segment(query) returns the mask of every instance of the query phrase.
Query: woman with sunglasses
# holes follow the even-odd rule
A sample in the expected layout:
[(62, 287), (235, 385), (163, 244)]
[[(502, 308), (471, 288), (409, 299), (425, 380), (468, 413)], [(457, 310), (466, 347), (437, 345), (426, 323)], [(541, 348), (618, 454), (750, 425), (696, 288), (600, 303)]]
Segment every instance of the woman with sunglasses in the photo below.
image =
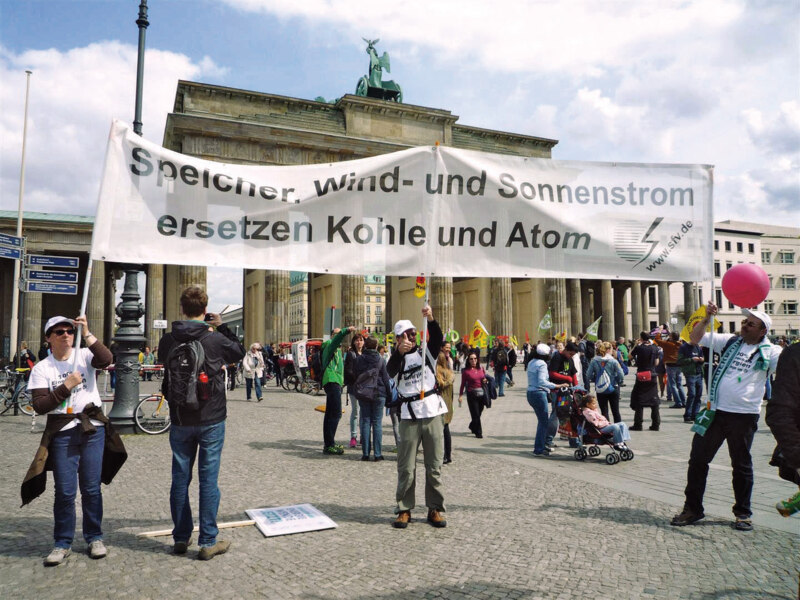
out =
[[(107, 551), (103, 541), (102, 523), (103, 509), (100, 482), (108, 483), (125, 460), (124, 447), (102, 411), (96, 380), (96, 370), (108, 366), (112, 360), (111, 352), (91, 333), (85, 315), (73, 320), (59, 316), (47, 320), (44, 333), (53, 353), (33, 367), (29, 384), (33, 406), (38, 414), (47, 414), (47, 421), (36, 457), (23, 482), (22, 491), (23, 505), (45, 491), (45, 461), (52, 470), (55, 484), (54, 517), (54, 548), (44, 561), (45, 566), (54, 566), (62, 563), (70, 553), (76, 525), (75, 497), (80, 486), (83, 521), (83, 534), (91, 559), (105, 558)], [(82, 326), (88, 348), (74, 348), (76, 326)]]
[(469, 426), (470, 431), (478, 438), (482, 438), (481, 414), (484, 407), (484, 393), (483, 384), (487, 382), (486, 373), (480, 365), (478, 353), (470, 351), (465, 368), (462, 371), (462, 378), (458, 401), (461, 406), (463, 394), (466, 388), (468, 407), (470, 411), (471, 419)]

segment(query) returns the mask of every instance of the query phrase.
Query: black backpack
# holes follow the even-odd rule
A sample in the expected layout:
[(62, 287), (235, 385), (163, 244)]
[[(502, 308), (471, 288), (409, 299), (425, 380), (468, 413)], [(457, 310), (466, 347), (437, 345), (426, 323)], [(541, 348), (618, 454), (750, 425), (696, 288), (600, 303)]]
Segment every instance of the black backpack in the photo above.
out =
[(204, 350), (200, 340), (191, 340), (191, 341), (178, 344), (169, 351), (164, 367), (165, 377), (164, 385), (168, 402), (179, 408), (187, 408), (191, 410), (199, 410), (198, 380), (199, 373), (204, 370), (205, 356)]
[(365, 401), (373, 401), (376, 399), (380, 376), (380, 365), (377, 367), (360, 373), (352, 385), (352, 393), (358, 400)]
[(311, 359), (310, 367), (311, 369), (311, 376), (312, 380), (316, 382), (321, 383), (324, 370), (323, 371), (322, 366), (321, 359), (322, 353), (320, 349), (319, 351), (315, 352)]
[(501, 347), (497, 350), (495, 360), (496, 365), (500, 366), (504, 366), (508, 364), (508, 358), (507, 353), (505, 349)]

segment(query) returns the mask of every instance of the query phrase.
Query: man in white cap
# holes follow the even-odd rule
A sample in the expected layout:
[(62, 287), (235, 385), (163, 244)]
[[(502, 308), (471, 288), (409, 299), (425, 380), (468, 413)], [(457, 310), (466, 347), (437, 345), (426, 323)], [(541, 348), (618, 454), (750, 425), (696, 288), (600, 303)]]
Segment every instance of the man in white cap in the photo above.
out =
[[(743, 308), (744, 317), (739, 334), (713, 334), (713, 350), (720, 353), (720, 363), (714, 372), (709, 394), (710, 411), (701, 412), (693, 428), (705, 427), (704, 433), (696, 432), (692, 442), (685, 493), (686, 499), (683, 511), (672, 519), (672, 526), (686, 526), (704, 518), (702, 502), (710, 463), (723, 442), (727, 442), (733, 471), (735, 529), (742, 531), (752, 530), (750, 503), (753, 485), (753, 471), (750, 451), (757, 425), (768, 376), (775, 371), (781, 347), (771, 344), (767, 336), (771, 325), (771, 319), (765, 312)], [(705, 332), (709, 322), (718, 311), (718, 307), (709, 301), (705, 318), (696, 324), (690, 335), (691, 343), (707, 347), (711, 342), (711, 334)]]
[(417, 341), (417, 332), (410, 320), (400, 320), (395, 324), (396, 350), (387, 363), (388, 376), (398, 378), (397, 388), (398, 396), (402, 401), (400, 415), (400, 437), (397, 466), (398, 475), (396, 519), (392, 526), (405, 529), (410, 521), (410, 513), (415, 505), (415, 484), (417, 451), (421, 441), (423, 449), (425, 468), (425, 499), (428, 510), (427, 521), (435, 527), (445, 527), (446, 523), (441, 474), (444, 452), (444, 425), (441, 415), (447, 413), (447, 406), (437, 392), (435, 375), (436, 361), (443, 343), (443, 335), (440, 327), (434, 319), (430, 306), (425, 306), (422, 310), (423, 317), (427, 318), (429, 338), (425, 357)]

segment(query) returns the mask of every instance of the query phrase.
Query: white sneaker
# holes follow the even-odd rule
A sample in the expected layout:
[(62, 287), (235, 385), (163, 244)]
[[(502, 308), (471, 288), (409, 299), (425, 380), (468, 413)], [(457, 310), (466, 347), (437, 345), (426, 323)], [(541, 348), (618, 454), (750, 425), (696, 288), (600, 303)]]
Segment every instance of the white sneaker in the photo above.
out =
[(107, 550), (102, 540), (98, 539), (90, 543), (88, 551), (90, 558), (95, 559), (101, 559), (107, 557)]
[(62, 564), (65, 560), (71, 553), (71, 550), (67, 548), (55, 547), (50, 553), (44, 560), (44, 566), (56, 566)]

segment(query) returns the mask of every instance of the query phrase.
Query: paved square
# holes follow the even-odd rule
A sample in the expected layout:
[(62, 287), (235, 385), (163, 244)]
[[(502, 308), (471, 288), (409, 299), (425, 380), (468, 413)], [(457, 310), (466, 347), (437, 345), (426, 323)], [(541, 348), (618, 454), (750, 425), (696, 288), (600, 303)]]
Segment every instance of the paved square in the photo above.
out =
[[(419, 598), (544, 598), (785, 599), (797, 596), (800, 518), (783, 519), (774, 509), (775, 502), (795, 491), (767, 464), (775, 441), (761, 419), (755, 442), (754, 532), (745, 533), (732, 530), (730, 466), (724, 447), (712, 466), (706, 498), (706, 520), (691, 527), (672, 528), (668, 519), (681, 509), (690, 434), (681, 412), (662, 405), (662, 431), (633, 432), (634, 461), (610, 466), (596, 458), (577, 463), (564, 442), (548, 460), (531, 456), (535, 419), (522, 386), (513, 387), (484, 414), (484, 440), (467, 434), (468, 408), (457, 408), (453, 424), (453, 463), (444, 467), (448, 528), (438, 530), (425, 523), (425, 507), (419, 504), (408, 530), (394, 530), (391, 525), (396, 474), (390, 420), (384, 420), (384, 463), (360, 462), (360, 447), (339, 457), (322, 455), (322, 414), (312, 409), (325, 399), (277, 390), (271, 382), (261, 403), (245, 402), (243, 388), (232, 392), (220, 481), (220, 522), (246, 520), (245, 509), (311, 502), (338, 523), (338, 529), (266, 539), (254, 526), (221, 530), (221, 537), (232, 541), (231, 551), (208, 562), (196, 561), (196, 545), (184, 557), (170, 555), (171, 537), (143, 538), (141, 532), (171, 528), (168, 499), (171, 455), (167, 436), (125, 435), (130, 459), (111, 486), (103, 486), (105, 510), (104, 529), (110, 556), (101, 562), (88, 559), (80, 531), (80, 507), (74, 552), (61, 567), (44, 568), (41, 561), (52, 545), (52, 477), (44, 495), (20, 510), (19, 486), (39, 440), (43, 418), (32, 435), (28, 416), (0, 416), (0, 498), (5, 509), (0, 530), (0, 598), (30, 599), (213, 597), (217, 598), (394, 599)], [(338, 429), (338, 442), (349, 440), (349, 418), (345, 413)], [(623, 418), (632, 423), (632, 412), (626, 407), (631, 380), (623, 390)], [(193, 481), (191, 498), (197, 515), (197, 485)], [(417, 485), (417, 501), (422, 504), (423, 485)]]

